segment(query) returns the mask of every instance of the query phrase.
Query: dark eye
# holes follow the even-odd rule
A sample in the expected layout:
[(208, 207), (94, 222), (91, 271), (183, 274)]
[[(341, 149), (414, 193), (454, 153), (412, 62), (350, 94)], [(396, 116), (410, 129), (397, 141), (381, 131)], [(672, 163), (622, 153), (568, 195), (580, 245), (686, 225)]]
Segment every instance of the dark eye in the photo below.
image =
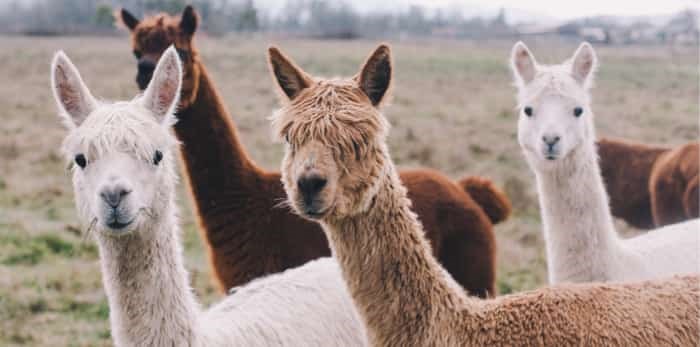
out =
[(575, 107), (573, 111), (574, 116), (576, 117), (580, 117), (582, 115), (583, 111), (584, 110), (580, 107)]
[(79, 167), (84, 168), (86, 167), (87, 163), (87, 161), (84, 155), (82, 154), (77, 154), (74, 159), (75, 162)]
[(290, 144), (289, 135), (287, 134), (285, 134), (285, 142), (288, 144)]
[(181, 60), (185, 61), (189, 60), (190, 52), (184, 49), (176, 48), (176, 50)]
[(156, 150), (154, 154), (153, 160), (153, 164), (156, 165), (158, 165), (161, 160), (163, 159), (163, 155), (161, 151), (160, 150)]
[(529, 117), (532, 116), (533, 112), (533, 111), (532, 107), (528, 106), (526, 106), (523, 110), (525, 114)]
[(136, 59), (140, 59), (142, 55), (142, 53), (141, 52), (137, 50), (133, 50), (133, 54)]

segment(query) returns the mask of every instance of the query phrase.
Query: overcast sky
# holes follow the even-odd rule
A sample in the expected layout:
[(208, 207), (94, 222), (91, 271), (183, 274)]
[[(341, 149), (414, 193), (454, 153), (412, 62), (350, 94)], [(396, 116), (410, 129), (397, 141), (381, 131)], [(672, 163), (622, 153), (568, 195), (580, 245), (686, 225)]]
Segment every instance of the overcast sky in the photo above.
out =
[[(383, 1), (371, 0), (353, 0), (347, 2), (352, 4), (355, 8), (363, 12), (376, 10), (391, 11), (407, 7), (412, 4), (416, 4), (431, 8), (437, 7), (459, 9), (466, 15), (481, 14), (491, 14), (501, 7), (513, 10), (521, 15), (526, 14), (538, 17), (549, 17), (553, 19), (562, 20), (595, 15), (613, 15), (628, 16), (670, 14), (688, 8), (700, 9), (700, 0), (564, 0), (427, 0), (387, 0)], [(276, 9), (281, 7), (286, 0), (256, 0), (257, 3)]]
[[(565, 20), (579, 17), (599, 15), (635, 16), (644, 15), (668, 15), (687, 8), (700, 9), (700, 0), (382, 0), (344, 0), (348, 3), (352, 4), (354, 8), (362, 12), (369, 12), (378, 10), (394, 12), (406, 8), (411, 4), (415, 4), (430, 8), (448, 8), (454, 10), (459, 9), (465, 16), (484, 15), (491, 16), (501, 7), (508, 8), (511, 19), (517, 21), (531, 18), (536, 19), (547, 18), (555, 20)], [(257, 5), (276, 12), (285, 4), (287, 0), (254, 0)], [(36, 0), (0, 0), (0, 5), (5, 5), (15, 1), (30, 3)]]

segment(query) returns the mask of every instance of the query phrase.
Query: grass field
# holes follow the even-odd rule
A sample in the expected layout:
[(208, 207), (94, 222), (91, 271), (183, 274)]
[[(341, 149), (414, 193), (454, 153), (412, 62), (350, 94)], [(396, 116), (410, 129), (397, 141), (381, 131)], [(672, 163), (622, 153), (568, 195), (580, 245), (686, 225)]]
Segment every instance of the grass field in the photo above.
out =
[[(0, 118), (0, 345), (111, 346), (106, 299), (102, 290), (97, 249), (93, 241), (84, 239), (75, 215), (70, 180), (58, 148), (65, 133), (58, 120), (49, 87), (49, 63), (53, 51), (63, 48), (74, 61), (94, 94), (109, 99), (131, 98), (136, 94), (135, 63), (126, 37), (40, 39), (0, 38)], [(393, 125), (389, 141), (394, 160), (402, 167), (426, 166), (436, 168), (456, 178), (465, 175), (486, 175), (506, 189), (516, 209), (510, 220), (496, 227), (499, 251), (499, 291), (505, 293), (530, 289), (546, 283), (545, 263), (534, 180), (521, 155), (516, 139), (515, 92), (506, 63), (512, 42), (479, 43), (444, 41), (394, 44), (395, 82), (393, 104), (384, 111)], [(598, 135), (623, 137), (649, 143), (678, 144), (698, 138), (698, 48), (630, 47), (598, 47), (601, 66), (593, 93)], [(271, 170), (278, 167), (282, 152), (281, 144), (272, 143), (267, 118), (278, 104), (263, 58), (269, 38), (199, 39), (198, 47), (239, 129), (247, 150), (258, 163)], [(310, 73), (328, 76), (354, 74), (375, 43), (359, 41), (279, 41), (279, 45)], [(192, 220), (190, 200), (182, 188), (181, 200), (186, 234), (186, 264), (197, 292), (206, 304), (220, 298), (213, 289), (201, 241)], [(570, 55), (576, 46), (546, 42), (528, 42), (540, 62), (559, 62)], [(619, 223), (626, 234), (636, 232)]]

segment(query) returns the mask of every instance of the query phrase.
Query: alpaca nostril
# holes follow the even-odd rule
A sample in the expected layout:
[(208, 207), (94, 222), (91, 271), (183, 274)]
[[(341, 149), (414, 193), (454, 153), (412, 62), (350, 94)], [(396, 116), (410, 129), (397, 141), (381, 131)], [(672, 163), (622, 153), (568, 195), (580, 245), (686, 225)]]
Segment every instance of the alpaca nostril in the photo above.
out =
[(303, 177), (298, 180), (297, 184), (300, 191), (306, 200), (308, 200), (314, 197), (326, 186), (327, 182), (325, 178), (315, 175), (310, 175), (312, 176)]
[(120, 186), (109, 188), (104, 188), (100, 194), (101, 197), (110, 207), (115, 208), (119, 206), (124, 197), (131, 193), (131, 190), (125, 188)]
[(557, 136), (546, 135), (542, 136), (542, 141), (551, 147), (552, 146), (559, 142), (561, 138), (558, 136)]

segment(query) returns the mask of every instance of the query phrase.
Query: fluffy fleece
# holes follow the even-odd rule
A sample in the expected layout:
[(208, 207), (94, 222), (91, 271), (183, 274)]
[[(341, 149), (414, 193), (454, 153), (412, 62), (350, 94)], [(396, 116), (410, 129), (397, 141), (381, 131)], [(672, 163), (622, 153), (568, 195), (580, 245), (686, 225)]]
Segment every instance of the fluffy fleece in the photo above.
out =
[[(391, 159), (385, 141), (387, 122), (377, 108), (371, 105), (372, 99), (365, 96), (363, 112), (350, 116), (331, 113), (321, 119), (296, 104), (285, 105), (273, 116), (273, 127), (279, 137), (288, 139), (282, 166), (283, 181), (290, 203), (297, 213), (321, 224), (330, 242), (333, 254), (337, 258), (354, 301), (367, 326), (369, 339), (373, 346), (499, 346), (503, 345), (544, 346), (594, 345), (599, 346), (659, 346), (664, 345), (697, 346), (700, 332), (697, 322), (700, 279), (697, 275), (630, 284), (586, 284), (568, 285), (486, 300), (481, 300), (466, 296), (432, 256), (422, 225), (411, 209), (411, 202)], [(342, 109), (346, 107), (324, 90), (347, 93), (350, 89), (360, 96), (367, 87), (361, 82), (381, 79), (382, 73), (362, 68), (355, 84), (327, 82), (310, 84), (302, 89), (298, 97), (317, 94), (320, 107)], [(297, 186), (300, 179), (305, 179), (311, 173), (328, 181), (309, 203)], [(369, 57), (367, 65), (389, 56), (389, 47), (383, 44)], [(351, 160), (339, 155), (338, 147), (352, 152)], [(364, 126), (352, 127), (359, 120)]]
[(518, 125), (518, 138), (526, 160), (535, 174), (541, 210), (548, 263), (550, 283), (631, 280), (661, 278), (676, 274), (695, 274), (700, 270), (700, 222), (696, 220), (664, 227), (630, 239), (622, 239), (616, 234), (596, 154), (594, 120), (589, 93), (597, 63), (595, 52), (588, 43), (583, 43), (571, 59), (561, 65), (545, 66), (539, 65), (525, 45), (520, 42), (513, 47), (511, 64), (519, 91), (518, 102), (521, 109)]
[[(183, 262), (180, 225), (177, 218), (175, 156), (177, 141), (169, 131), (174, 119), (172, 112), (179, 96), (181, 72), (179, 59), (174, 49), (169, 47), (160, 60), (151, 83), (143, 96), (128, 102), (100, 103), (95, 100), (83, 83), (76, 69), (63, 53), (56, 54), (52, 67), (52, 84), (62, 117), (70, 130), (63, 147), (67, 157), (73, 162), (73, 182), (80, 219), (94, 232), (99, 249), (104, 286), (110, 308), (111, 335), (116, 346), (361, 346), (366, 344), (365, 330), (355, 310), (335, 261), (327, 258), (310, 262), (298, 268), (259, 279), (241, 288), (208, 310), (202, 309), (191, 289)], [(123, 188), (116, 204), (109, 197), (115, 186)]]
[[(169, 44), (175, 44), (183, 57), (185, 73), (183, 92), (175, 132), (182, 144), (181, 152), (202, 235), (206, 242), (214, 275), (222, 290), (240, 285), (260, 276), (298, 266), (312, 259), (330, 255), (328, 244), (319, 226), (298, 217), (279, 203), (286, 199), (279, 172), (270, 172), (258, 167), (245, 151), (231, 117), (219, 95), (193, 41), (199, 18), (191, 7), (187, 7), (181, 16), (155, 15), (140, 21), (125, 10), (120, 11), (121, 20), (131, 31), (132, 47), (139, 57), (139, 64), (147, 66), (155, 61)], [(495, 239), (492, 225), (508, 217), (509, 205), (507, 197), (492, 185), (485, 186), (484, 192), (490, 190), (491, 200), (475, 202), (464, 189), (443, 174), (432, 170), (402, 171), (401, 177), (415, 203), (415, 208), (424, 224), (435, 254), (441, 263), (469, 293), (480, 296), (493, 295), (495, 291)], [(149, 75), (149, 70), (140, 69), (137, 78), (143, 89)], [(499, 210), (495, 212), (488, 211), (492, 205)]]

